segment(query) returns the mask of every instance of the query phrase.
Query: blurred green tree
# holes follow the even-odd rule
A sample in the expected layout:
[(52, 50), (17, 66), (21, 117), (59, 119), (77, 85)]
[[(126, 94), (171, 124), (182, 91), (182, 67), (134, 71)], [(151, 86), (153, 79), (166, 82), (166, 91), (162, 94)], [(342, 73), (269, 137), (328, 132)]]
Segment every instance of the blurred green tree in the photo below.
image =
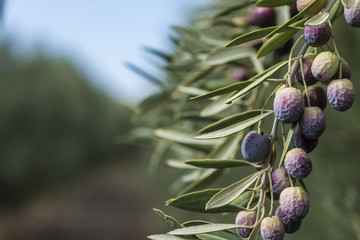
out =
[(113, 136), (125, 131), (129, 125), (128, 119), (129, 111), (95, 87), (91, 85), (88, 78), (67, 59), (50, 57), (39, 51), (27, 57), (12, 52), (12, 44), (4, 43), (0, 47), (0, 181), (0, 204), (16, 204), (43, 189), (47, 189), (58, 183), (63, 182), (81, 172), (92, 167), (102, 165), (107, 162), (113, 161), (119, 148), (112, 144)]

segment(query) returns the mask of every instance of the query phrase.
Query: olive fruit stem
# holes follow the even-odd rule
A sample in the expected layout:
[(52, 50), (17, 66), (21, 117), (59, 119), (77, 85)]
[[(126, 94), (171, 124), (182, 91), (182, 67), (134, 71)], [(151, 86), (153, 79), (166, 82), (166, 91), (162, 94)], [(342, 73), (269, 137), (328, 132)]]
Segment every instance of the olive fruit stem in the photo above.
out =
[(306, 93), (307, 99), (308, 105), (307, 103), (308, 107), (312, 106), (310, 104), (310, 99), (308, 90), (307, 85), (305, 79), (304, 73), (303, 66), (302, 58), (300, 58), (300, 66), (302, 78), (304, 86), (305, 91)]

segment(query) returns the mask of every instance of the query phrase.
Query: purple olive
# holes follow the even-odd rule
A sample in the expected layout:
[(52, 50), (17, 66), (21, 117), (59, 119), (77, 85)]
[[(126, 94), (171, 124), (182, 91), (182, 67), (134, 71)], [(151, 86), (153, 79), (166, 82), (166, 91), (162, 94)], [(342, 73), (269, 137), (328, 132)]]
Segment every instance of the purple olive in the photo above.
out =
[(299, 127), (297, 126), (295, 129), (294, 134), (292, 139), (293, 147), (295, 148), (299, 148), (303, 150), (307, 153), (309, 153), (313, 151), (316, 147), (318, 143), (318, 138), (314, 139), (310, 139), (303, 135)]
[(285, 215), (282, 211), (280, 207), (280, 205), (276, 210), (275, 215), (279, 217), (283, 223), (285, 231), (285, 233), (290, 234), (294, 233), (300, 229), (302, 222), (301, 220), (293, 220)]
[[(251, 226), (255, 224), (256, 220), (256, 212), (252, 211), (240, 211), (237, 215), (235, 220), (235, 224), (238, 225), (247, 226)], [(245, 238), (249, 237), (252, 231), (252, 228), (237, 228), (236, 230), (239, 235), (244, 238)]]
[(360, 1), (356, 0), (353, 5), (349, 8), (344, 7), (344, 15), (346, 22), (352, 26), (353, 27), (360, 27)]
[[(306, 83), (307, 86), (312, 85), (318, 82), (318, 80), (314, 77), (312, 73), (311, 68), (313, 61), (314, 60), (316, 55), (313, 53), (309, 53), (305, 55), (302, 62), (303, 63), (303, 67), (304, 79)], [(295, 77), (297, 81), (298, 82), (302, 85), (304, 84), (303, 82), (301, 68), (299, 67), (296, 73)]]
[[(310, 86), (308, 89), (309, 96), (310, 102), (310, 106), (316, 106), (323, 110), (324, 110), (327, 104), (327, 96), (323, 88), (319, 86)], [(308, 98), (307, 98), (305, 90), (304, 90), (303, 94), (306, 107), (307, 106), (309, 106), (308, 103)]]
[(309, 202), (308, 197), (305, 191), (300, 187), (288, 187), (282, 191), (281, 196), (280, 194), (279, 205), (283, 213), (288, 217), (293, 220), (300, 220), (304, 218), (307, 214), (309, 210)]
[(253, 162), (259, 162), (265, 158), (269, 154), (270, 150), (270, 141), (268, 137), (266, 135), (257, 133), (256, 131), (250, 131), (245, 137), (242, 143), (241, 149), (243, 157), (248, 161)]
[(305, 151), (299, 148), (295, 148), (288, 151), (286, 155), (284, 161), (284, 165), (285, 169), (289, 176), (293, 177), (294, 178), (301, 179), (305, 178), (309, 175), (312, 170), (312, 163)]
[(268, 217), (264, 218), (261, 222), (260, 229), (260, 233), (263, 239), (264, 240), (282, 240), (284, 237), (285, 233), (284, 226), (280, 218), (276, 216), (272, 216), (274, 217)]
[(274, 114), (276, 118), (284, 123), (291, 123), (295, 122), (300, 118), (303, 113), (305, 104), (304, 105), (304, 100), (301, 91), (295, 88), (289, 87), (281, 90), (276, 94), (273, 105), (274, 110)]
[(305, 26), (304, 31), (304, 38), (305, 40), (310, 46), (317, 47), (321, 46), (327, 43), (329, 40), (331, 36), (331, 29), (327, 22), (314, 26)]
[(330, 106), (335, 109), (339, 111), (345, 111), (349, 109), (353, 105), (355, 97), (355, 92), (354, 87), (350, 80), (346, 79), (337, 79), (339, 80), (335, 80), (331, 81), (327, 88), (327, 95), (329, 103)]
[(302, 133), (308, 138), (313, 139), (319, 138), (325, 130), (326, 126), (326, 121), (325, 116), (322, 110), (318, 107), (306, 107), (302, 116), (299, 121), (299, 125)]

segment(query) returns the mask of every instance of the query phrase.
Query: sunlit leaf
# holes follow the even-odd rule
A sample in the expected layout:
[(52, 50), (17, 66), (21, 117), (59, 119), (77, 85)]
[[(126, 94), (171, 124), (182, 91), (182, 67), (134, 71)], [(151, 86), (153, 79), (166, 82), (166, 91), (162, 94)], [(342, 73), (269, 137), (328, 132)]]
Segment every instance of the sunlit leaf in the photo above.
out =
[(268, 112), (258, 115), (236, 124), (230, 126), (213, 132), (208, 133), (195, 137), (195, 139), (209, 139), (222, 138), (239, 132), (249, 127), (263, 119), (273, 113), (273, 111), (268, 111)]
[(315, 0), (300, 12), (291, 18), (286, 22), (280, 26), (272, 32), (267, 35), (266, 37), (268, 38), (272, 36), (277, 33), (279, 33), (285, 28), (293, 24), (299, 26), (299, 23), (302, 23), (307, 20), (305, 19), (301, 20), (296, 24), (294, 24), (295, 22), (305, 15), (308, 10), (319, 0)]
[(176, 235), (192, 235), (206, 233), (221, 231), (231, 229), (242, 227), (246, 228), (250, 228), (252, 226), (247, 226), (231, 224), (205, 224), (203, 225), (193, 226), (180, 229), (177, 229), (167, 233), (167, 234)]
[(288, 132), (288, 133), (285, 143), (282, 153), (281, 157), (280, 158), (279, 166), (280, 168), (283, 162), (290, 145), (290, 143), (291, 143), (294, 132), (295, 131), (296, 123), (293, 123), (290, 128)]
[(183, 228), (183, 226), (174, 218), (163, 213), (161, 210), (157, 209), (153, 209), (153, 210), (160, 218), (164, 223), (168, 225), (170, 229), (176, 229)]
[(296, 0), (258, 0), (255, 4), (256, 6), (263, 7), (275, 7), (287, 5), (291, 5), (296, 3)]
[(255, 182), (259, 176), (260, 176), (267, 170), (265, 169), (250, 175), (243, 179), (225, 188), (218, 193), (213, 196), (206, 205), (206, 209), (211, 209), (220, 207), (224, 206), (228, 204), (234, 200), (239, 196)]
[(248, 58), (249, 57), (253, 54), (255, 54), (255, 52), (253, 49), (244, 47), (234, 47), (230, 48), (222, 48), (217, 50), (209, 55), (205, 62), (205, 64), (210, 65), (217, 65), (226, 63), (232, 61), (244, 58)]
[(255, 109), (257, 110), (252, 110), (241, 113), (235, 114), (228, 117), (222, 119), (214, 123), (208, 125), (203, 128), (199, 131), (201, 133), (214, 131), (230, 126), (243, 121), (252, 117), (256, 116), (260, 114), (262, 110), (260, 109)]
[(255, 80), (248, 80), (242, 82), (234, 83), (230, 85), (217, 89), (201, 95), (191, 98), (192, 99), (212, 98), (213, 97), (226, 94), (234, 91), (238, 91), (244, 88), (253, 82)]
[(342, 3), (344, 7), (349, 8), (351, 8), (355, 2), (357, 0), (341, 0)]
[(257, 29), (251, 32), (246, 33), (234, 39), (226, 45), (224, 46), (227, 47), (232, 47), (251, 41), (261, 38), (265, 37), (266, 36), (278, 27), (274, 26), (271, 26), (273, 27), (269, 27)]
[(307, 21), (306, 21), (304, 25), (309, 26), (317, 26), (325, 22), (329, 19), (329, 15), (330, 16), (328, 12), (324, 13), (322, 13), (313, 17)]
[(274, 66), (269, 70), (267, 70), (265, 74), (264, 74), (249, 85), (234, 95), (225, 102), (226, 103), (230, 103), (236, 99), (246, 94), (252, 90), (257, 87), (266, 80), (278, 71), (288, 63), (288, 61), (284, 61)]
[(233, 205), (230, 204), (216, 209), (213, 209), (205, 210), (205, 206), (208, 201), (217, 193), (221, 190), (219, 189), (208, 189), (206, 190), (188, 193), (183, 195), (176, 198), (171, 199), (166, 202), (167, 205), (190, 211), (204, 213), (220, 213), (233, 212), (237, 212), (243, 209), (241, 207)]
[(148, 239), (155, 240), (187, 240), (196, 239), (198, 238), (192, 237), (193, 238), (174, 236), (175, 235), (162, 234), (158, 234), (156, 235), (151, 235), (147, 237)]
[(160, 138), (176, 142), (185, 144), (204, 145), (216, 145), (220, 143), (221, 143), (221, 141), (213, 140), (205, 141), (193, 139), (196, 135), (191, 133), (185, 132), (181, 130), (173, 129), (156, 129), (154, 132), (155, 135)]
[(225, 104), (226, 99), (228, 99), (228, 96), (226, 95), (222, 96), (219, 96), (219, 98), (215, 100), (206, 106), (201, 110), (200, 115), (202, 117), (206, 117), (214, 115), (219, 113), (231, 107), (231, 105), (227, 104)]
[(278, 33), (273, 36), (264, 43), (258, 51), (257, 53), (257, 57), (259, 58), (267, 55), (268, 54), (281, 47), (293, 37), (299, 30), (295, 29), (291, 29), (293, 30), (285, 31), (287, 32)]

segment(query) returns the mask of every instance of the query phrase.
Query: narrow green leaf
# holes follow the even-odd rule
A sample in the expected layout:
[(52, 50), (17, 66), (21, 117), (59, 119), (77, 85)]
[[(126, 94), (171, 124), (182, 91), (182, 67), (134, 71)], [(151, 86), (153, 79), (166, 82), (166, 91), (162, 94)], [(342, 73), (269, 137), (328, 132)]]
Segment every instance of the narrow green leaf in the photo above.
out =
[(199, 239), (204, 240), (229, 240), (221, 237), (208, 234), (199, 234), (197, 235), (196, 235)]
[(233, 47), (247, 42), (252, 41), (257, 39), (262, 38), (266, 36), (278, 27), (274, 26), (271, 26), (273, 27), (269, 27), (257, 29), (251, 32), (246, 33), (232, 40), (232, 41), (225, 45), (225, 47)]
[(295, 131), (296, 123), (293, 123), (290, 128), (288, 132), (288, 133), (285, 143), (282, 153), (281, 157), (280, 158), (279, 167), (281, 167), (284, 160), (286, 154), (289, 148), (290, 144), (291, 143), (294, 132)]
[(344, 7), (349, 8), (351, 8), (355, 2), (357, 0), (341, 0), (342, 3)]
[(208, 201), (217, 193), (221, 190), (219, 189), (206, 189), (208, 190), (199, 191), (185, 194), (176, 198), (171, 199), (166, 202), (166, 205), (176, 207), (181, 209), (190, 211), (194, 212), (207, 213), (218, 213), (237, 212), (243, 209), (242, 207), (233, 205), (229, 205), (221, 207), (221, 208), (205, 210), (205, 206)]
[(257, 53), (257, 57), (259, 58), (265, 56), (270, 53), (282, 46), (294, 36), (299, 30), (297, 29), (293, 29), (291, 30), (285, 32), (279, 33), (278, 33), (273, 36), (264, 43), (258, 51)]
[(288, 61), (285, 61), (278, 64), (269, 70), (267, 70), (265, 74), (264, 74), (246, 87), (238, 92), (225, 102), (226, 103), (230, 103), (236, 99), (242, 96), (258, 86), (268, 78), (270, 77), (278, 71), (288, 63)]
[(265, 169), (248, 176), (245, 178), (225, 188), (218, 193), (213, 196), (206, 205), (206, 209), (211, 209), (221, 207), (226, 205), (233, 201), (239, 196), (256, 181), (257, 178), (267, 170)]
[(204, 168), (230, 168), (244, 166), (249, 166), (256, 167), (256, 165), (250, 162), (245, 160), (227, 159), (189, 159), (191, 160), (186, 160), (185, 163), (190, 165), (192, 166)]
[(304, 183), (303, 179), (299, 179), (299, 182), (300, 184), (304, 189), (307, 194), (310, 195), (310, 193), (307, 187), (306, 186), (305, 181)]
[(167, 165), (174, 168), (185, 169), (197, 169), (197, 167), (191, 166), (190, 165), (185, 163), (184, 160), (174, 159), (168, 159), (166, 162)]
[(190, 220), (192, 221), (187, 221), (181, 224), (185, 227), (196, 226), (206, 224), (212, 224), (211, 222), (200, 220)]
[(239, 143), (240, 141), (244, 136), (244, 134), (242, 133), (227, 137), (224, 143), (217, 147), (211, 152), (210, 152), (206, 158), (221, 159), (225, 159), (234, 158), (239, 147)]
[(328, 12), (324, 13), (322, 13), (311, 18), (307, 21), (306, 21), (304, 25), (307, 26), (317, 26), (325, 22), (329, 19), (329, 15), (330, 16)]
[(193, 190), (199, 188), (208, 184), (216, 180), (223, 172), (223, 170), (221, 169), (201, 169), (197, 175), (199, 176), (194, 181), (179, 192), (178, 195), (181, 195)]
[(201, 89), (193, 87), (185, 86), (181, 86), (181, 85), (176, 89), (180, 92), (185, 93), (189, 95), (202, 95), (208, 93), (208, 91)]
[(155, 135), (160, 138), (172, 141), (179, 143), (187, 144), (202, 145), (216, 145), (220, 143), (222, 142), (212, 140), (206, 141), (198, 140), (194, 139), (195, 134), (185, 132), (181, 130), (171, 129), (156, 129), (154, 132)]
[(231, 224), (204, 224), (206, 225), (193, 226), (180, 229), (177, 229), (169, 232), (166, 234), (177, 235), (192, 235), (206, 233), (221, 231), (242, 227), (246, 228), (250, 228), (253, 226), (247, 226)]
[(232, 106), (230, 104), (226, 104), (224, 103), (229, 96), (227, 95), (223, 95), (225, 96), (218, 96), (220, 97), (209, 104), (200, 112), (200, 116), (203, 117), (207, 117), (212, 116), (221, 112), (227, 109)]
[[(280, 26), (272, 32), (265, 37), (268, 38), (274, 35), (275, 34), (280, 32), (285, 28), (296, 22), (299, 19), (306, 14), (306, 12), (319, 0), (315, 0), (300, 12), (291, 18), (286, 22)], [(301, 20), (304, 21), (306, 21), (306, 19)]]
[(161, 210), (157, 209), (153, 209), (154, 212), (159, 216), (162, 221), (170, 227), (170, 229), (176, 229), (183, 228), (183, 226), (174, 218), (163, 213)]
[(207, 59), (205, 60), (205, 64), (210, 65), (217, 65), (226, 63), (232, 61), (244, 58), (248, 58), (249, 57), (253, 54), (255, 54), (255, 52), (253, 49), (244, 47), (233, 47), (231, 48), (222, 48), (217, 50), (209, 55)]
[(190, 98), (193, 99), (191, 100), (196, 99), (211, 98), (217, 96), (229, 93), (234, 91), (238, 91), (246, 87), (254, 81), (255, 80), (248, 80), (242, 82), (234, 83), (230, 85), (217, 89), (201, 95), (194, 97)]
[(244, 121), (222, 129), (212, 132), (208, 133), (195, 137), (195, 139), (200, 139), (204, 140), (207, 139), (211, 139), (222, 138), (239, 132), (253, 125), (273, 113), (273, 111), (269, 111), (267, 112), (248, 119)]
[(235, 11), (237, 11), (252, 4), (254, 2), (252, 1), (243, 1), (245, 2), (240, 2), (236, 4), (234, 4), (230, 6), (223, 9), (217, 13), (211, 18), (214, 19), (215, 19), (229, 14)]
[(148, 239), (155, 240), (187, 240), (196, 239), (198, 238), (192, 237), (193, 238), (174, 236), (175, 235), (162, 234), (158, 234), (156, 235), (151, 235), (147, 237)]
[(232, 115), (228, 117), (222, 119), (214, 123), (208, 125), (203, 128), (199, 131), (199, 133), (210, 132), (218, 130), (223, 128), (228, 127), (235, 124), (243, 121), (250, 118), (258, 115), (261, 114), (262, 109), (255, 109), (257, 110), (252, 110), (245, 112)]
[(255, 4), (256, 6), (263, 7), (275, 7), (287, 5), (291, 5), (296, 3), (296, 0), (275, 0), (277, 1), (271, 0), (258, 0)]

